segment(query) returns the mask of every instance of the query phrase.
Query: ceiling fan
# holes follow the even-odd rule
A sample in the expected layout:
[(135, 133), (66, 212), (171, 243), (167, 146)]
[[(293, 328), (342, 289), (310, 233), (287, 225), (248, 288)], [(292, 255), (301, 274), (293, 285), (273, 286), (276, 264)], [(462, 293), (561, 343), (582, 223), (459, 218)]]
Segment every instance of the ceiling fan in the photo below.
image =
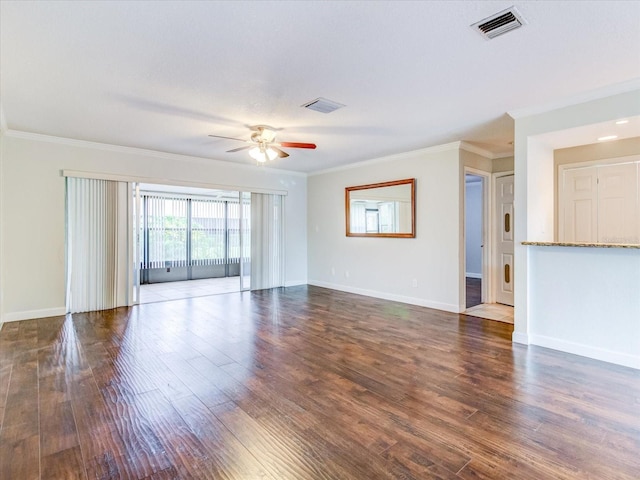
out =
[(255, 159), (258, 163), (263, 163), (269, 160), (273, 160), (278, 157), (285, 158), (290, 155), (278, 147), (291, 148), (296, 148), (315, 149), (316, 145), (312, 143), (288, 142), (275, 142), (276, 132), (274, 128), (264, 125), (258, 125), (249, 128), (253, 132), (249, 140), (245, 140), (237, 138), (215, 135), (209, 135), (210, 137), (234, 140), (243, 142), (249, 144), (244, 146), (226, 151), (229, 153), (248, 149), (251, 157)]

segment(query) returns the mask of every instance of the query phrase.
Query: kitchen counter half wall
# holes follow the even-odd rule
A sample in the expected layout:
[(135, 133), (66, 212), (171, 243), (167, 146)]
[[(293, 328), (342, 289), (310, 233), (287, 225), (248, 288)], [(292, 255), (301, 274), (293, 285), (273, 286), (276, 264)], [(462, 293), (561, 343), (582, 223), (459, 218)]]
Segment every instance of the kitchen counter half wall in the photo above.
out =
[(524, 241), (521, 245), (532, 246), (539, 246), (562, 247), (578, 247), (601, 248), (619, 248), (636, 249), (640, 249), (640, 244), (606, 243), (585, 243), (563, 242), (546, 242), (528, 241)]

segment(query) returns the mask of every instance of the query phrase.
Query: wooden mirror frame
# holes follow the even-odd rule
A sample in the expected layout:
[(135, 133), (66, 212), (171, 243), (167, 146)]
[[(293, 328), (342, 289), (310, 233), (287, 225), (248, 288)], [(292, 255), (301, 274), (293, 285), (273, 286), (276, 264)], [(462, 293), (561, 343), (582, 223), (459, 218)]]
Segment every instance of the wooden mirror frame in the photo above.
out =
[[(346, 228), (346, 237), (371, 237), (394, 238), (415, 238), (415, 179), (404, 179), (393, 181), (348, 187), (345, 188), (345, 206)], [(350, 207), (351, 202), (350, 193), (354, 191), (396, 186), (400, 185), (410, 185), (410, 198), (411, 204), (410, 208), (411, 220), (411, 231), (398, 233), (355, 233), (351, 232), (350, 224), (351, 220)]]

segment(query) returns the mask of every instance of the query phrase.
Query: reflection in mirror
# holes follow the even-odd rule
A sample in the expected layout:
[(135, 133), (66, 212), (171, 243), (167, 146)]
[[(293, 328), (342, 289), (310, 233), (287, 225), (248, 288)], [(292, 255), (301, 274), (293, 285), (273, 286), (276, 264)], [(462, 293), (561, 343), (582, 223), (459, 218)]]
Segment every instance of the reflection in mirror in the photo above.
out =
[(347, 236), (403, 237), (415, 237), (414, 223), (414, 199), (415, 179), (410, 179), (351, 187), (346, 188), (345, 204), (347, 227)]

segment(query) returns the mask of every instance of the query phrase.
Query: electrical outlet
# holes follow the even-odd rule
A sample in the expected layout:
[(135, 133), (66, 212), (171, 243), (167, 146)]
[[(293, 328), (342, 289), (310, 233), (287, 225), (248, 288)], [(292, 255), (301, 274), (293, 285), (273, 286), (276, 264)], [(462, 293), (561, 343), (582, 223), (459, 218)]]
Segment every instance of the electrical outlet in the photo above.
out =
[(417, 279), (413, 279), (412, 282), (412, 287), (417, 288), (418, 286), (418, 281)]
[(331, 267), (331, 275), (334, 276), (335, 276), (335, 267)]
[(350, 273), (347, 269), (347, 271), (345, 271), (345, 277), (348, 278), (350, 277)]

